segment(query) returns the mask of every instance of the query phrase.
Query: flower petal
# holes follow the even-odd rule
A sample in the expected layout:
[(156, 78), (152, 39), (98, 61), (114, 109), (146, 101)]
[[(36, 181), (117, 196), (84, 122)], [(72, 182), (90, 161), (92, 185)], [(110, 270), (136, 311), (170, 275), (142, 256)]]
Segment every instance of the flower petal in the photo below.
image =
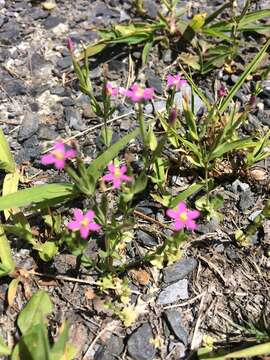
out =
[(65, 146), (63, 142), (61, 141), (55, 143), (53, 149), (54, 147), (54, 150), (60, 151), (64, 153), (65, 151)]
[(125, 174), (127, 170), (127, 166), (125, 165), (123, 165), (123, 166), (119, 168), (120, 173), (121, 175)]
[(73, 210), (74, 218), (77, 219), (75, 220), (79, 222), (83, 220), (84, 216), (83, 217), (83, 213), (81, 209), (75, 209)]
[(179, 220), (177, 220), (176, 222), (175, 220), (174, 226), (174, 230), (178, 231), (183, 229), (185, 226), (184, 222), (183, 222)]
[(80, 230), (80, 234), (83, 239), (86, 239), (88, 237), (90, 229), (89, 228), (89, 224), (86, 228), (86, 226), (81, 227)]
[(68, 222), (66, 226), (67, 226), (67, 228), (73, 231), (76, 231), (80, 229), (80, 223), (78, 221), (70, 220), (72, 221)]
[(111, 164), (108, 164), (108, 170), (112, 173), (116, 172), (115, 171), (115, 165), (114, 167), (113, 163), (109, 163)]
[(43, 155), (41, 159), (41, 163), (44, 165), (54, 164), (56, 159), (55, 159), (54, 155), (50, 154), (46, 154), (48, 155)]
[(89, 212), (88, 210), (84, 216), (84, 218), (88, 219), (86, 220), (92, 221), (95, 215), (95, 212), (93, 210), (89, 210)]
[(109, 181), (113, 181), (114, 177), (112, 174), (107, 174), (108, 175), (104, 175), (102, 178), (103, 180), (109, 182)]
[(177, 212), (172, 209), (167, 209), (166, 213), (167, 215), (168, 216), (173, 219), (177, 219), (179, 216), (178, 212)]
[(120, 179), (125, 182), (129, 182), (133, 180), (133, 178), (129, 176), (125, 175), (121, 175)]
[(93, 222), (89, 224), (89, 228), (91, 231), (95, 231), (98, 232), (101, 228), (102, 227), (98, 224)]
[(194, 230), (197, 229), (197, 224), (192, 220), (188, 219), (186, 222), (186, 228), (190, 230)]
[(121, 179), (119, 178), (114, 178), (113, 181), (113, 188), (118, 188), (116, 189), (120, 188), (121, 183)]
[(64, 155), (65, 159), (72, 158), (76, 157), (76, 155), (77, 153), (75, 149), (70, 149), (66, 151)]
[(179, 204), (177, 206), (177, 210), (181, 215), (181, 213), (186, 211), (186, 204), (183, 202), (179, 202)]
[(200, 216), (200, 212), (196, 210), (190, 210), (192, 211), (188, 211), (187, 215), (189, 219), (195, 219), (199, 217)]
[(65, 161), (60, 159), (55, 159), (55, 163), (54, 161), (56, 169), (60, 169), (59, 170), (64, 168), (65, 164)]

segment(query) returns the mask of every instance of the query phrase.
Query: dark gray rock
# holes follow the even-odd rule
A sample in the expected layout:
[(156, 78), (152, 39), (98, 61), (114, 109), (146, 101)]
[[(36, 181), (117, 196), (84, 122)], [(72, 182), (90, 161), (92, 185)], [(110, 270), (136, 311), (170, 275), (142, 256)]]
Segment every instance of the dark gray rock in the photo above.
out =
[(159, 245), (156, 239), (152, 236), (146, 232), (142, 231), (143, 230), (138, 230), (137, 233), (137, 238), (138, 242), (145, 246), (151, 247)]
[(172, 61), (172, 52), (169, 48), (168, 50), (164, 51), (163, 56), (163, 60), (166, 64), (170, 64)]
[(12, 78), (9, 74), (3, 73), (4, 74), (0, 74), (0, 82), (6, 93), (11, 97), (20, 95), (24, 95), (27, 93), (27, 89), (22, 80)]
[(69, 94), (69, 93), (68, 89), (67, 89), (62, 86), (56, 86), (52, 88), (51, 87), (50, 92), (51, 94), (61, 96), (61, 97), (68, 96)]
[(30, 15), (33, 19), (33, 20), (44, 19), (48, 17), (49, 13), (46, 11), (38, 7), (35, 7), (31, 10)]
[(61, 102), (63, 106), (67, 107), (69, 106), (73, 106), (75, 105), (75, 101), (71, 98), (64, 98)]
[(241, 182), (241, 181), (237, 179), (233, 182), (231, 187), (232, 191), (236, 194), (243, 191), (248, 191), (249, 189), (249, 184)]
[(240, 194), (239, 208), (243, 211), (247, 210), (248, 209), (254, 205), (254, 201), (255, 201), (253, 193), (249, 190), (245, 191)]
[(105, 346), (100, 347), (96, 353), (95, 352), (94, 360), (116, 360), (119, 355), (123, 352), (124, 348), (124, 346), (123, 339), (113, 334), (107, 342)]
[(165, 315), (170, 329), (172, 330), (174, 334), (178, 339), (180, 341), (186, 346), (187, 346), (188, 342), (188, 335), (186, 330), (182, 322), (181, 316), (180, 315), (178, 311), (174, 309), (170, 309), (165, 311)]
[(64, 23), (65, 21), (65, 19), (57, 16), (50, 15), (43, 23), (43, 25), (47, 30), (51, 29), (55, 27), (61, 23)]
[(38, 53), (34, 53), (31, 57), (31, 61), (29, 63), (29, 69), (32, 71), (37, 72), (35, 71), (40, 71), (41, 68), (46, 64), (46, 60), (45, 60), (44, 56)]
[(162, 81), (160, 77), (155, 74), (152, 70), (146, 70), (145, 73), (147, 84), (149, 87), (153, 87), (154, 88), (156, 93), (158, 94), (162, 94), (163, 92), (162, 85)]
[(167, 305), (175, 302), (179, 300), (184, 300), (188, 299), (188, 283), (186, 279), (182, 279), (184, 280), (180, 280), (175, 283), (168, 286), (161, 291), (159, 295), (157, 300), (157, 304), (162, 305)]
[(197, 229), (197, 233), (198, 232), (202, 234), (206, 234), (215, 232), (219, 224), (219, 219), (216, 217), (215, 217), (211, 219), (211, 220), (204, 224), (199, 224)]
[(263, 110), (265, 111), (259, 110), (257, 116), (258, 119), (261, 123), (270, 127), (270, 110)]
[(20, 36), (20, 32), (21, 30), (19, 26), (16, 22), (12, 21), (10, 21), (1, 29), (4, 30), (0, 32), (0, 43), (7, 45), (11, 45), (15, 43), (19, 40)]
[(144, 0), (144, 7), (147, 13), (150, 17), (155, 18), (157, 16), (158, 12), (158, 8), (155, 1), (151, 0)]
[(57, 138), (58, 137), (58, 133), (53, 129), (47, 125), (43, 124), (42, 124), (39, 129), (38, 136), (40, 139), (45, 140), (53, 140)]
[(5, 16), (1, 15), (0, 18), (0, 29), (7, 20), (7, 18)]
[(196, 259), (192, 258), (187, 258), (179, 261), (163, 269), (163, 276), (164, 282), (169, 283), (186, 278), (188, 274), (194, 270), (197, 265), (197, 263)]
[(57, 60), (57, 66), (62, 70), (66, 69), (72, 65), (72, 60), (70, 56), (66, 56)]
[(69, 127), (74, 129), (75, 130), (81, 131), (85, 129), (85, 125), (82, 123), (82, 119), (81, 115), (79, 111), (75, 109), (66, 107), (68, 108), (66, 108), (64, 109), (65, 117), (66, 120), (69, 125)]
[(128, 340), (127, 346), (128, 350), (128, 354), (135, 360), (150, 360), (154, 359), (156, 352), (154, 345), (150, 343), (150, 341), (153, 337), (152, 329), (148, 323), (145, 323), (140, 327), (132, 334)]
[(265, 80), (261, 82), (261, 85), (262, 91), (261, 95), (264, 95), (268, 97), (270, 96), (270, 80)]
[(33, 135), (38, 131), (39, 125), (39, 118), (37, 115), (30, 112), (26, 112), (23, 119), (22, 123), (19, 130), (18, 137), (18, 141), (22, 142), (23, 141), (30, 138)]

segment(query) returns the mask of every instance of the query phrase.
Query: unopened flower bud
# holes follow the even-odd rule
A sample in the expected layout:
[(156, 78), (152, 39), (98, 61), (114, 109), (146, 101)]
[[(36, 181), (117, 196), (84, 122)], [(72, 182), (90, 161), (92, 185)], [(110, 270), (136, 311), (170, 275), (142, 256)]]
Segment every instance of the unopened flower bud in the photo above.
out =
[(71, 38), (69, 36), (67, 39), (67, 47), (70, 52), (73, 52), (75, 48), (75, 46)]
[(177, 118), (178, 112), (177, 114), (177, 110), (174, 106), (170, 111), (168, 119), (168, 123), (172, 126), (174, 126)]
[(222, 83), (221, 85), (217, 92), (219, 98), (222, 97), (226, 96), (227, 95), (227, 91), (224, 85)]
[(251, 95), (250, 99), (249, 100), (249, 106), (253, 108), (254, 106), (255, 108), (256, 102), (256, 96), (255, 95)]

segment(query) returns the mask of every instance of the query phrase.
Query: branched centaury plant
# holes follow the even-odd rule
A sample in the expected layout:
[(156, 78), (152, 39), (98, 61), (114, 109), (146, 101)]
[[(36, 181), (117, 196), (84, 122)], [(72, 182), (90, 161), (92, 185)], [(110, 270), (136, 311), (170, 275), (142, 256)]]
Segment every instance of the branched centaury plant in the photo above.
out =
[[(181, 153), (195, 166), (203, 169), (204, 177), (204, 186), (206, 193), (206, 208), (209, 207), (209, 199), (211, 184), (212, 180), (209, 175), (210, 171), (214, 169), (216, 161), (223, 158), (227, 154), (233, 151), (246, 149), (250, 154), (247, 158), (247, 163), (254, 163), (255, 159), (259, 159), (265, 156), (265, 152), (262, 148), (268, 141), (268, 135), (266, 135), (265, 140), (257, 140), (250, 137), (243, 138), (239, 138), (237, 130), (245, 120), (252, 104), (250, 101), (243, 112), (237, 111), (237, 105), (233, 103), (233, 98), (242, 85), (245, 80), (256, 68), (262, 59), (270, 44), (270, 40), (268, 40), (243, 73), (237, 82), (228, 93), (223, 91), (222, 95), (214, 104), (210, 104), (203, 94), (183, 68), (182, 70), (192, 89), (192, 93), (196, 93), (205, 104), (206, 111), (201, 119), (199, 120), (190, 105), (190, 99), (192, 104), (192, 100), (183, 95), (183, 117), (175, 121), (175, 126), (169, 126), (163, 115), (158, 114), (163, 126), (169, 133), (169, 139), (174, 148), (180, 148)], [(170, 119), (170, 112), (167, 116), (167, 120)], [(194, 186), (194, 190), (198, 191), (198, 187)], [(183, 199), (180, 194), (178, 200)], [(230, 110), (227, 110), (230, 104)]]

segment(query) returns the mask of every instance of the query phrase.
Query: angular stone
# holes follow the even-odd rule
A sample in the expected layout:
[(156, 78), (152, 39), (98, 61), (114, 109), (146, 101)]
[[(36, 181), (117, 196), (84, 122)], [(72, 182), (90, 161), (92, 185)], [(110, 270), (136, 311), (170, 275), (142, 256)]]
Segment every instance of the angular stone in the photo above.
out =
[(171, 330), (172, 330), (174, 334), (178, 339), (180, 341), (186, 346), (187, 346), (188, 342), (188, 336), (187, 332), (182, 323), (182, 320), (180, 315), (178, 311), (174, 309), (170, 309), (165, 311), (165, 315), (169, 326)]
[(154, 345), (150, 343), (150, 341), (153, 337), (152, 329), (148, 323), (145, 323), (134, 332), (130, 337), (127, 344), (128, 352), (131, 357), (135, 360), (150, 360), (154, 359), (156, 352)]
[(39, 125), (39, 119), (37, 115), (30, 112), (26, 112), (24, 116), (24, 118), (20, 127), (18, 135), (18, 139), (20, 142), (30, 138), (33, 135), (38, 131)]
[(197, 261), (193, 258), (187, 258), (179, 261), (163, 269), (164, 282), (169, 283), (186, 278), (188, 274), (194, 270), (197, 265)]
[(179, 300), (185, 300), (189, 298), (188, 293), (188, 281), (185, 279), (181, 280), (180, 280), (175, 283), (168, 286), (161, 291), (159, 295), (157, 300), (157, 304), (162, 305), (167, 305), (175, 302)]

